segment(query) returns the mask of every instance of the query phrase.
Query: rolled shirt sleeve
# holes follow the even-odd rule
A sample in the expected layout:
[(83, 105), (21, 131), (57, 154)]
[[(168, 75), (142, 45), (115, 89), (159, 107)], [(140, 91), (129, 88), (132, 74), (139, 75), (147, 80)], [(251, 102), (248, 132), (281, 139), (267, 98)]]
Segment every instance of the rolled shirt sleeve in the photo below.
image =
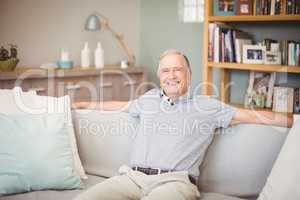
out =
[(136, 99), (130, 102), (129, 108), (128, 111), (130, 115), (131, 116), (137, 118), (141, 117), (140, 116), (141, 111), (140, 106), (139, 98), (137, 99)]
[(236, 108), (227, 104), (224, 103), (218, 100), (214, 100), (214, 103), (216, 107), (217, 108), (214, 116), (214, 120), (216, 128), (221, 128), (219, 127), (226, 128), (230, 125), (230, 124), (236, 112)]

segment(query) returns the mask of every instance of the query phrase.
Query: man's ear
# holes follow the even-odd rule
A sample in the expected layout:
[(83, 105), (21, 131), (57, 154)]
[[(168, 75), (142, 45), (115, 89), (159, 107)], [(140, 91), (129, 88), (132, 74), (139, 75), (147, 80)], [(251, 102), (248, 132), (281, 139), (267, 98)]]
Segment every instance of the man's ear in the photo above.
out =
[(190, 70), (189, 69), (187, 73), (187, 77), (188, 85), (190, 85), (191, 84), (192, 74)]

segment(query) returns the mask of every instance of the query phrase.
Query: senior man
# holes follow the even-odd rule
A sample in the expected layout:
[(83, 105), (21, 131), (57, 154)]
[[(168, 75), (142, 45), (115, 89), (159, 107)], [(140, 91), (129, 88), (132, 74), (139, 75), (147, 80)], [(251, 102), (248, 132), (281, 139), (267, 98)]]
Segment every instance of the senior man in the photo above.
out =
[(127, 163), (119, 169), (119, 175), (110, 178), (96, 185), (78, 196), (76, 200), (98, 200), (102, 199), (111, 200), (139, 199), (148, 200), (155, 200), (159, 199), (168, 200), (184, 199), (188, 200), (193, 199), (198, 199), (200, 194), (195, 184), (199, 173), (199, 167), (204, 157), (206, 151), (213, 138), (214, 129), (221, 127), (226, 128), (231, 124), (242, 123), (251, 123), (266, 124), (282, 126), (292, 126), (292, 119), (280, 114), (275, 114), (271, 112), (261, 111), (254, 112), (246, 109), (237, 109), (207, 96), (192, 96), (189, 91), (189, 87), (191, 80), (191, 71), (190, 64), (186, 56), (177, 50), (168, 50), (161, 55), (159, 62), (159, 67), (157, 73), (160, 80), (160, 89), (153, 89), (131, 102), (114, 101), (100, 102), (80, 102), (73, 105), (74, 108), (86, 108), (91, 107), (103, 110), (115, 110), (127, 108), (131, 116), (139, 118), (140, 122), (139, 132), (136, 136), (131, 155), (130, 163)]

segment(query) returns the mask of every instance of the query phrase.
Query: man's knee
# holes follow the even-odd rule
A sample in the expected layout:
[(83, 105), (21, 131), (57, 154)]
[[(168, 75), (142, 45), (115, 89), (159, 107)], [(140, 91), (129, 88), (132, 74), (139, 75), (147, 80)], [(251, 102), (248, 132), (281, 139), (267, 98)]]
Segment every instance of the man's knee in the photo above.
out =
[(178, 182), (171, 182), (159, 186), (143, 196), (141, 200), (154, 200), (158, 199), (171, 200), (195, 200), (199, 199), (200, 195), (198, 188), (194, 186), (195, 185)]
[(132, 181), (125, 176), (115, 176), (97, 184), (83, 192), (78, 195), (74, 200), (92, 200), (109, 199), (118, 200), (135, 199), (131, 197), (135, 197), (139, 191), (138, 192), (138, 188), (131, 182)]

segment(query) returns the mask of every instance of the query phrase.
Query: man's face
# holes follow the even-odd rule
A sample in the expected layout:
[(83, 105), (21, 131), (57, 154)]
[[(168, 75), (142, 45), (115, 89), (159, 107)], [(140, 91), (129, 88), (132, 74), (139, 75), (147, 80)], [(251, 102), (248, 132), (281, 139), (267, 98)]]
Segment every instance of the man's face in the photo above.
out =
[(161, 59), (160, 64), (160, 69), (159, 73), (160, 83), (161, 88), (163, 89), (167, 96), (179, 96), (184, 95), (187, 91), (190, 83), (191, 75), (189, 70), (187, 66), (187, 62), (186, 61), (182, 55), (174, 54), (169, 54), (171, 55), (167, 55)]

